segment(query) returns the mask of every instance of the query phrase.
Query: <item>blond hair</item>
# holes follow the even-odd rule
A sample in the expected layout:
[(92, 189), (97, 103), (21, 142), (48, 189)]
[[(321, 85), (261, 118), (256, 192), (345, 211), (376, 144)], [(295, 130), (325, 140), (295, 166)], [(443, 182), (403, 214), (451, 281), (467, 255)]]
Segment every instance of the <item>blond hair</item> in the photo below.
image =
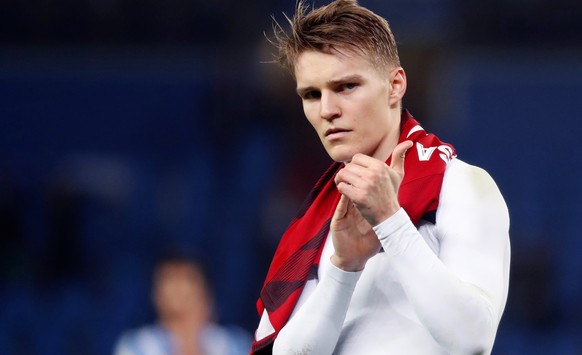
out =
[(396, 43), (387, 21), (370, 10), (359, 5), (356, 0), (335, 0), (329, 4), (316, 9), (312, 7), (310, 12), (304, 0), (297, 0), (295, 16), (291, 19), (284, 15), (290, 25), (290, 33), (287, 33), (277, 21), (273, 18), (273, 28), (274, 36), (270, 41), (276, 48), (275, 61), (288, 70), (293, 76), (297, 59), (302, 52), (309, 50), (313, 50), (326, 53), (339, 52), (345, 52), (362, 55), (369, 58), (370, 62), (378, 69), (387, 70), (400, 64)]

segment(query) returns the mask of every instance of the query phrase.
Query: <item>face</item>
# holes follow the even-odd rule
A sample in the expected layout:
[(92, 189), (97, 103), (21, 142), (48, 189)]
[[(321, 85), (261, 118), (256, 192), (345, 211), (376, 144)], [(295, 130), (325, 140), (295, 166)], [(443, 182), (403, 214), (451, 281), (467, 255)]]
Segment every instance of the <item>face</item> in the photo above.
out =
[(165, 319), (178, 318), (186, 316), (199, 318), (201, 322), (207, 318), (208, 314), (209, 305), (204, 284), (200, 275), (188, 265), (178, 264), (166, 264), (159, 269), (156, 274), (154, 288), (154, 298), (156, 307), (161, 317)]
[(398, 80), (402, 79), (404, 74), (402, 68), (396, 68), (388, 73), (383, 74), (366, 59), (356, 54), (344, 54), (336, 52), (331, 54), (314, 51), (305, 51), (298, 57), (295, 67), (295, 75), (297, 83), (297, 92), (302, 100), (305, 115), (316, 131), (324, 147), (332, 159), (339, 162), (350, 161), (356, 153), (362, 153), (385, 161), (397, 144), (400, 128), (400, 110), (399, 105), (403, 92)]

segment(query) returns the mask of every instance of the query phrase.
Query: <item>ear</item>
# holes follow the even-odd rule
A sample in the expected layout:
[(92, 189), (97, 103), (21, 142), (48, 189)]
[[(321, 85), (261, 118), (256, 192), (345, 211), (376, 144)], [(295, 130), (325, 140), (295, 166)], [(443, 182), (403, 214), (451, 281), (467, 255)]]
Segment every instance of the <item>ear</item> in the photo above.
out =
[(407, 85), (407, 81), (405, 72), (402, 67), (395, 67), (390, 73), (390, 86), (389, 103), (391, 107), (399, 105), (406, 91)]

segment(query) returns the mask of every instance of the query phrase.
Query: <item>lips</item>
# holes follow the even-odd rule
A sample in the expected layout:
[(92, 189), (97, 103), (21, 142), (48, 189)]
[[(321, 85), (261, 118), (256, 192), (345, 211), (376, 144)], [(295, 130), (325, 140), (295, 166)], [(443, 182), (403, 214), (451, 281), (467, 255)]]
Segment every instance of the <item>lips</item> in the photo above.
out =
[(325, 132), (324, 136), (330, 138), (335, 137), (339, 137), (344, 135), (344, 134), (349, 132), (349, 130), (341, 128), (333, 127), (332, 128), (328, 128)]

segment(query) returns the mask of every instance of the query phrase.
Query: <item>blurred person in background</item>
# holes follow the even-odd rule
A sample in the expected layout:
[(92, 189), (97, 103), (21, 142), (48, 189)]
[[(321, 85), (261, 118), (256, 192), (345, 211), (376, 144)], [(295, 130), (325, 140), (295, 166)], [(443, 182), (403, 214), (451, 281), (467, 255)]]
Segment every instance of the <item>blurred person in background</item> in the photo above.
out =
[(122, 335), (114, 350), (114, 355), (234, 355), (247, 354), (252, 338), (243, 330), (238, 328), (221, 326), (213, 322), (212, 313), (213, 303), (209, 285), (205, 275), (199, 264), (187, 258), (174, 256), (165, 258), (158, 263), (153, 274), (153, 301), (158, 319), (155, 324), (144, 326), (135, 330), (131, 330)]
[(261, 317), (251, 352), (257, 354), (487, 354), (491, 352), (508, 293), (510, 251), (508, 210), (498, 187), (486, 171), (459, 160), (453, 147), (432, 134), (428, 134), (401, 104), (407, 85), (405, 72), (401, 66), (394, 38), (386, 20), (351, 0), (337, 0), (326, 6), (311, 9), (299, 0), (289, 34), (276, 22), (273, 42), (278, 50), (277, 61), (293, 74), (306, 117), (316, 131), (326, 151), (335, 162), (321, 178), (284, 234), (275, 253), (257, 304)]

